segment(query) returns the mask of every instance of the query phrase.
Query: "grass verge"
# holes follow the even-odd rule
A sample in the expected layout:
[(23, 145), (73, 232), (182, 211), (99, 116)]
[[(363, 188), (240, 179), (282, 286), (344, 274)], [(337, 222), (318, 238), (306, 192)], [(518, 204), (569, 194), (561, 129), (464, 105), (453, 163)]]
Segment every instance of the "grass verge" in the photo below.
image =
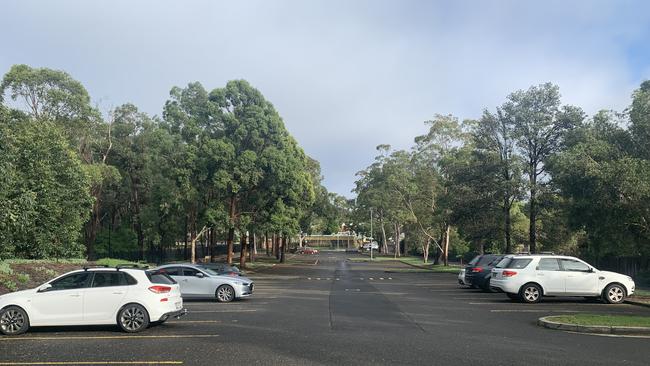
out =
[(650, 317), (642, 316), (620, 315), (609, 315), (587, 314), (577, 314), (573, 315), (564, 315), (547, 317), (551, 321), (570, 324), (589, 326), (613, 326), (636, 327), (650, 327)]
[(354, 262), (400, 262), (418, 268), (416, 269), (392, 269), (388, 272), (421, 272), (444, 273), (457, 273), (462, 268), (457, 265), (450, 265), (446, 266), (442, 265), (435, 265), (432, 263), (424, 263), (422, 257), (407, 256), (398, 258), (381, 256), (376, 256), (372, 260), (368, 257), (359, 258), (355, 257), (348, 258), (349, 261)]

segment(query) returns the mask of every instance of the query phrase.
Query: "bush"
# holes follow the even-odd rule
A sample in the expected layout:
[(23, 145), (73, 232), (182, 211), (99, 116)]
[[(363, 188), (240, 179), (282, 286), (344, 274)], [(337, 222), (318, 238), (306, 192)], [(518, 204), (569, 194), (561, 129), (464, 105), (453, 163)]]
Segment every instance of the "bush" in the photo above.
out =
[(11, 269), (9, 261), (0, 261), (0, 274), (9, 274), (9, 275), (13, 273), (13, 270)]
[(28, 282), (30, 278), (29, 274), (20, 273), (22, 274), (18, 274), (16, 279), (19, 283), (24, 284)]

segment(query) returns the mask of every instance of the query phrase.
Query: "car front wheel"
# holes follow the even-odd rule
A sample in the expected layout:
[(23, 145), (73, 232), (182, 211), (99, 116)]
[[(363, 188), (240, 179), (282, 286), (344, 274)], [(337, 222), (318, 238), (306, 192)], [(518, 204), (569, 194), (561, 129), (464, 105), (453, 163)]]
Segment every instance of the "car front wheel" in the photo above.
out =
[(542, 294), (542, 290), (540, 286), (536, 284), (532, 283), (531, 284), (527, 284), (522, 287), (519, 295), (522, 300), (527, 303), (537, 303), (541, 300)]
[(611, 284), (606, 287), (603, 294), (604, 299), (607, 303), (614, 304), (619, 304), (623, 302), (626, 296), (626, 291), (621, 285), (615, 284)]
[(149, 318), (148, 314), (146, 310), (143, 306), (136, 304), (129, 304), (122, 308), (118, 314), (118, 324), (123, 331), (130, 333), (136, 333), (141, 331), (145, 329), (149, 326)]
[(227, 285), (222, 285), (217, 288), (216, 293), (216, 297), (218, 302), (230, 302), (234, 300), (235, 296), (235, 292), (233, 288), (231, 286)]
[(3, 334), (8, 335), (17, 335), (25, 333), (29, 327), (29, 320), (27, 315), (25, 311), (19, 307), (15, 306), (10, 306), (0, 311), (0, 330)]

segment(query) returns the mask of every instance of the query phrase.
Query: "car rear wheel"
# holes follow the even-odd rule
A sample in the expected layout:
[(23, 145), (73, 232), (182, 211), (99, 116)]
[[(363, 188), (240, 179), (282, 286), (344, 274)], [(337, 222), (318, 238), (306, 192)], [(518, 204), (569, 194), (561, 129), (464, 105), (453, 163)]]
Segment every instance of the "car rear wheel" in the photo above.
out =
[(495, 292), (491, 289), (490, 285), (491, 277), (488, 277), (485, 281), (481, 287), (481, 289), (485, 292), (491, 292), (489, 293)]
[(145, 329), (149, 326), (149, 317), (147, 312), (145, 308), (138, 304), (128, 304), (119, 311), (118, 316), (118, 324), (123, 331), (130, 333), (136, 333), (141, 331)]
[(621, 285), (617, 284), (609, 284), (605, 289), (603, 293), (604, 300), (608, 303), (613, 304), (619, 304), (623, 302), (626, 296), (626, 290)]
[(217, 288), (216, 293), (216, 297), (218, 302), (230, 302), (234, 300), (235, 296), (235, 292), (233, 288), (229, 285), (222, 285)]
[(15, 306), (10, 306), (0, 311), (0, 332), (6, 335), (17, 335), (25, 333), (29, 327), (29, 319), (25, 311), (19, 307)]
[(527, 303), (536, 303), (540, 301), (542, 297), (542, 290), (540, 286), (533, 283), (523, 285), (520, 291), (519, 295), (522, 300)]

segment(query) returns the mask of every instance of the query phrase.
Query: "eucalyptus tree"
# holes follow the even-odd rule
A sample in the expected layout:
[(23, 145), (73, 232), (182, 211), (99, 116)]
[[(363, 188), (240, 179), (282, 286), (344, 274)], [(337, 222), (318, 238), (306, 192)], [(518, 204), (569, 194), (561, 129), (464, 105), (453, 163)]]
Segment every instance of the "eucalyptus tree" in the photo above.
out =
[(529, 203), (529, 250), (534, 253), (537, 249), (537, 230), (538, 198), (546, 171), (546, 164), (549, 158), (561, 150), (567, 133), (580, 125), (584, 119), (584, 114), (580, 108), (561, 104), (559, 88), (551, 83), (531, 87), (527, 90), (519, 90), (509, 95), (508, 100), (501, 108), (504, 116), (513, 129), (513, 137), (519, 150), (525, 159), (525, 172), (528, 177)]

